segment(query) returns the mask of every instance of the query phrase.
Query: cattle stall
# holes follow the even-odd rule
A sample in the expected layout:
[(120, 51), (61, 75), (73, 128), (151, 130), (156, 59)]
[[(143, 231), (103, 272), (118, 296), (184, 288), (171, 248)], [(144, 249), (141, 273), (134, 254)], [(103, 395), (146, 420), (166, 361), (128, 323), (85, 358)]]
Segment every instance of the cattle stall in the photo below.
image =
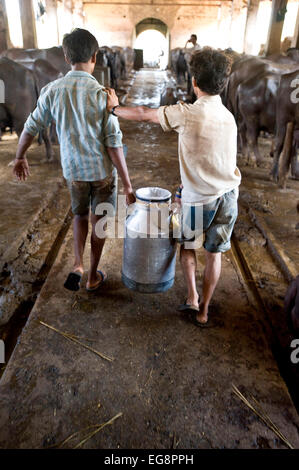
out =
[(102, 465), (200, 464), (204, 450), (212, 457), (219, 449), (248, 450), (254, 455), (264, 449), (299, 450), (299, 0), (149, 0), (91, 1), (69, 0), (0, 0), (0, 447), (0, 451), (30, 449), (96, 449)]

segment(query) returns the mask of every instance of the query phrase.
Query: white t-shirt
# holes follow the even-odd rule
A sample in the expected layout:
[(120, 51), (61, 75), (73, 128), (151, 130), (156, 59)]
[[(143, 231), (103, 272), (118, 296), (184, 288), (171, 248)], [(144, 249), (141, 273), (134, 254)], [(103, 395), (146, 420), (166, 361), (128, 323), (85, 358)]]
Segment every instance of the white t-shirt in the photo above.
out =
[(172, 106), (161, 106), (158, 111), (160, 123), (164, 131), (175, 130), (179, 135), (179, 154), (181, 181), (183, 185), (182, 202), (191, 202), (203, 204), (207, 204), (239, 186), (241, 181), (241, 173), (236, 165), (237, 151), (237, 128), (234, 117), (222, 103), (220, 96), (203, 95), (193, 104), (180, 103)]

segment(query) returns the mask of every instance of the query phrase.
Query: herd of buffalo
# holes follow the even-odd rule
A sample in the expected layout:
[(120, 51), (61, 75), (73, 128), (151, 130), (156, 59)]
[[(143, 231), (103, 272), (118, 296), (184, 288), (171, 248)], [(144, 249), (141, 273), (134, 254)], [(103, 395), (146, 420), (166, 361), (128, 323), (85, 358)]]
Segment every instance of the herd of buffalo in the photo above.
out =
[[(63, 76), (70, 70), (70, 66), (65, 62), (64, 54), (61, 47), (54, 47), (47, 49), (10, 49), (3, 52), (0, 56), (0, 79), (5, 83), (5, 103), (0, 103), (0, 136), (5, 129), (9, 128), (14, 131), (20, 136), (28, 115), (32, 112), (36, 105), (41, 89), (49, 83)], [(97, 67), (109, 67), (110, 73), (110, 86), (117, 88), (119, 79), (125, 79), (128, 72), (134, 67), (134, 49), (128, 48), (112, 47), (114, 48), (102, 47), (99, 51), (97, 57)], [(51, 139), (48, 130), (45, 130), (40, 137), (45, 142), (47, 160), (51, 161), (53, 157), (52, 142), (55, 141), (56, 135), (54, 126), (51, 126)]]
[[(265, 57), (238, 54), (230, 49), (224, 50), (232, 58), (232, 67), (228, 84), (222, 95), (223, 102), (234, 115), (238, 126), (238, 148), (250, 161), (259, 164), (262, 160), (258, 145), (258, 138), (261, 131), (274, 136), (272, 149), (273, 163), (271, 175), (277, 182), (279, 175), (279, 161), (285, 142), (288, 142), (287, 157), (290, 163), (292, 176), (299, 179), (297, 155), (299, 143), (299, 49), (291, 48), (286, 53)], [(48, 49), (10, 49), (0, 54), (0, 79), (6, 84), (5, 95), (5, 103), (0, 104), (0, 133), (8, 127), (19, 135), (29, 114), (35, 107), (41, 89), (50, 82), (66, 74), (70, 69), (64, 59), (62, 47), (53, 47)], [(134, 67), (134, 50), (130, 48), (112, 47), (101, 47), (97, 56), (97, 66), (110, 69), (110, 85), (117, 90), (120, 80), (125, 80), (128, 74)], [(176, 48), (171, 51), (171, 68), (178, 86), (186, 81), (188, 95), (192, 96), (191, 78), (189, 68), (191, 53), (187, 49)], [(47, 159), (51, 161), (53, 154), (51, 142), (55, 140), (55, 131), (52, 125), (51, 139), (47, 130), (39, 137), (45, 141)], [(175, 86), (171, 90), (167, 89), (161, 100), (161, 104), (174, 104), (176, 101)], [(286, 140), (288, 123), (292, 123), (291, 133)]]
[[(261, 130), (274, 137), (272, 148), (273, 163), (271, 175), (276, 182), (280, 177), (279, 161), (281, 154), (287, 157), (286, 171), (290, 165), (293, 178), (299, 179), (299, 172), (297, 156), (299, 145), (299, 50), (292, 48), (285, 53), (268, 57), (250, 56), (236, 53), (229, 48), (225, 52), (232, 58), (232, 69), (226, 89), (222, 93), (222, 101), (233, 114), (237, 122), (239, 151), (259, 165), (262, 160), (258, 145), (258, 138)], [(27, 117), (35, 108), (41, 89), (49, 83), (66, 74), (71, 69), (65, 61), (62, 47), (53, 47), (48, 49), (10, 49), (0, 54), (0, 79), (5, 83), (5, 102), (0, 104), (0, 139), (3, 131), (9, 128), (20, 136)], [(97, 68), (109, 70), (109, 84), (114, 88), (118, 88), (120, 80), (125, 80), (134, 66), (135, 54), (133, 48), (101, 47), (97, 56)], [(179, 98), (177, 91), (187, 83), (187, 97), (193, 102), (191, 79), (189, 67), (191, 55), (187, 50), (178, 48), (171, 51), (172, 87), (166, 86), (161, 96), (161, 104), (175, 104)], [(294, 328), (299, 332), (299, 275), (290, 286), (285, 302), (285, 311)], [(46, 130), (38, 137), (45, 142), (47, 161), (53, 160), (52, 142), (56, 139), (55, 126), (53, 122), (50, 131)]]

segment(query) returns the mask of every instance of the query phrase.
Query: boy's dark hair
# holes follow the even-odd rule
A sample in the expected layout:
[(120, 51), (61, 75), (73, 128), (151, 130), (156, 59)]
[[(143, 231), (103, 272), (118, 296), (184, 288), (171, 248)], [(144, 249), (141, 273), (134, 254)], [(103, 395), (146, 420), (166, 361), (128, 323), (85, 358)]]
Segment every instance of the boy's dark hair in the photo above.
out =
[(197, 35), (196, 34), (192, 34), (191, 37), (194, 37), (197, 42)]
[(65, 55), (72, 65), (79, 63), (87, 63), (95, 53), (99, 50), (99, 46), (96, 38), (88, 31), (84, 29), (76, 28), (70, 33), (64, 35), (63, 42), (62, 46), (64, 51)]
[(211, 95), (216, 95), (221, 93), (225, 87), (231, 70), (231, 60), (225, 53), (209, 48), (204, 48), (204, 49), (193, 54), (190, 64), (191, 74), (194, 78), (197, 86), (203, 91)]

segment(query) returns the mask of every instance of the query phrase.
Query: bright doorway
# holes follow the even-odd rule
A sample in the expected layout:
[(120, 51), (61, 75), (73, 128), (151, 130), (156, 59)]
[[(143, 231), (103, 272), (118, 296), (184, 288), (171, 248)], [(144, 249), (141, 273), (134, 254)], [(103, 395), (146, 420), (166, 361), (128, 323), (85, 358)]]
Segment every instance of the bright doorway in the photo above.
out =
[(169, 59), (169, 34), (167, 25), (160, 20), (153, 18), (147, 18), (136, 25), (136, 32), (134, 44), (134, 48), (143, 50), (143, 57), (144, 67), (159, 68), (157, 69), (164, 70), (167, 68)]

